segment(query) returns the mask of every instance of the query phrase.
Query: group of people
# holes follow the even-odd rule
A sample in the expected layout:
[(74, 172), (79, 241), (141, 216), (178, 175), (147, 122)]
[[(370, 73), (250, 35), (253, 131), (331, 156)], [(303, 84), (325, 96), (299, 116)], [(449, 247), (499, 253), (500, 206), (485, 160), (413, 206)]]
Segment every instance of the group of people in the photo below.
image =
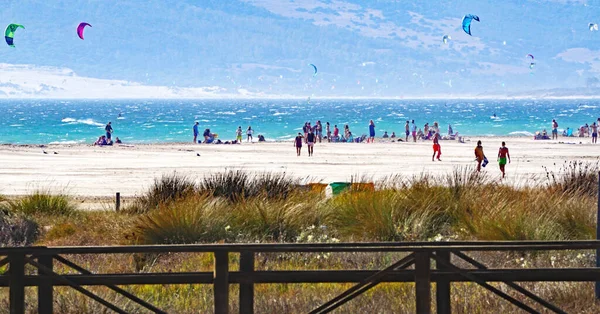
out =
[[(598, 130), (600, 123), (600, 118), (599, 118), (594, 122), (591, 125), (585, 124), (581, 126), (577, 129), (577, 137), (591, 137), (592, 143), (597, 143), (598, 134)], [(551, 139), (547, 134), (547, 132), (545, 129), (540, 132), (539, 131), (534, 135), (534, 139), (539, 140), (543, 139), (547, 139), (558, 140), (558, 124), (556, 120), (557, 119), (553, 119), (551, 129), (552, 127), (552, 135)], [(573, 129), (568, 127), (562, 131), (562, 137), (574, 137)]]
[[(502, 174), (502, 178), (505, 178), (505, 168), (506, 164), (511, 162), (510, 157), (509, 150), (506, 146), (505, 142), (502, 142), (498, 152), (497, 160), (499, 164), (499, 167)], [(479, 140), (475, 149), (474, 152), (477, 163), (477, 172), (480, 172), (482, 167), (486, 167), (488, 160), (484, 154), (483, 149), (482, 142)]]
[(112, 137), (113, 129), (111, 123), (109, 121), (105, 127), (105, 135), (103, 135), (99, 136), (97, 140), (95, 141), (93, 145), (96, 146), (108, 146), (115, 144), (113, 143), (119, 144), (123, 143), (122, 142), (118, 137), (116, 137), (114, 142), (113, 142)]
[[(218, 134), (211, 132), (209, 128), (205, 129), (203, 133), (204, 140), (198, 140), (199, 130), (199, 122), (195, 122), (195, 123), (192, 129), (193, 131), (193, 143), (203, 143), (210, 144), (208, 143), (225, 144), (241, 144), (243, 141), (243, 131), (241, 126), (238, 126), (235, 132), (236, 136), (236, 140), (222, 142), (222, 141), (218, 139)], [(246, 130), (247, 142), (253, 142), (253, 137), (254, 131), (250, 125)], [(264, 136), (259, 134), (258, 139), (259, 142), (264, 142), (265, 140)]]

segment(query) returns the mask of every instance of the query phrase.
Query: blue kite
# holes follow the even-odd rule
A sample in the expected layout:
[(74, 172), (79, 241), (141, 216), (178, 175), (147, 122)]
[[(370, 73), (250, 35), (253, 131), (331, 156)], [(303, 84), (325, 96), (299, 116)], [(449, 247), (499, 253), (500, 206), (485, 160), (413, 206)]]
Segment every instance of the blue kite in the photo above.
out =
[(462, 27), (465, 32), (466, 33), (471, 36), (471, 24), (472, 20), (478, 21), (479, 22), (480, 20), (478, 16), (470, 14), (466, 14), (468, 15), (465, 15), (462, 21)]
[(314, 72), (313, 77), (316, 76), (318, 71), (316, 66), (313, 64), (309, 64), (310, 67), (311, 65), (314, 69)]

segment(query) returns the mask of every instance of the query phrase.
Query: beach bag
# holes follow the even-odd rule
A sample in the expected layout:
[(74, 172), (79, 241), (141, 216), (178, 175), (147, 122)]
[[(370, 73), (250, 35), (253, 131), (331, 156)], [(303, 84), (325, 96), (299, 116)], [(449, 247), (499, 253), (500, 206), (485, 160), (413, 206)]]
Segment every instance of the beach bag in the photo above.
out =
[(482, 167), (486, 167), (489, 162), (487, 158), (484, 156), (484, 159), (482, 163)]

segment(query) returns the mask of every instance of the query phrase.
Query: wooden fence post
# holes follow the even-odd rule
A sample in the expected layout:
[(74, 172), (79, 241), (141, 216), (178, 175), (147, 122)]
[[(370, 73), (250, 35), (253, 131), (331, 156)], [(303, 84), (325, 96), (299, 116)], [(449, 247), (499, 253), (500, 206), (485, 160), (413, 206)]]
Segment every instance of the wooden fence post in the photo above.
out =
[(25, 289), (24, 280), (25, 253), (20, 253), (12, 253), (8, 256), (10, 261), (9, 276), (9, 291), (10, 313), (13, 314), (25, 314)]
[[(239, 312), (246, 314), (254, 314), (254, 282), (252, 281), (250, 282), (244, 282), (240, 283), (239, 290)], [(244, 251), (240, 253), (240, 271), (243, 276), (247, 274), (250, 275), (254, 270), (255, 263), (254, 252)]]
[(115, 209), (117, 212), (120, 211), (121, 201), (121, 197), (120, 192), (116, 192), (115, 207)]
[(213, 253), (215, 258), (214, 271), (213, 287), (214, 297), (214, 314), (227, 314), (229, 309), (229, 261), (228, 257), (229, 255), (227, 251), (217, 251)]
[[(52, 277), (48, 274), (43, 274), (43, 276), (39, 270), (37, 275), (41, 277), (39, 286), (38, 287), (38, 313), (43, 314), (53, 314), (53, 290)], [(42, 255), (38, 257), (38, 263), (52, 270), (53, 268), (53, 255)]]
[[(437, 314), (450, 314), (451, 312), (450, 281), (444, 280), (445, 281), (438, 280), (436, 284), (436, 300)], [(438, 260), (442, 260), (450, 264), (451, 258), (449, 251), (439, 251), (435, 253), (437, 254)], [(436, 268), (439, 270), (447, 270), (447, 267), (441, 264), (436, 262)]]
[(423, 314), (431, 314), (431, 284), (430, 279), (431, 265), (429, 252), (415, 252), (415, 281), (416, 303), (416, 313)]

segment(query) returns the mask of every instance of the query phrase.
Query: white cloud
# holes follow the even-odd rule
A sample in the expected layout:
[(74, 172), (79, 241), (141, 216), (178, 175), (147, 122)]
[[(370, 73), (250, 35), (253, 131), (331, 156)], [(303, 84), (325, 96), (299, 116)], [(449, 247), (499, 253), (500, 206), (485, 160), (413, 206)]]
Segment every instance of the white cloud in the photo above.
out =
[(587, 48), (571, 48), (557, 54), (555, 58), (561, 59), (567, 62), (585, 64), (589, 66), (589, 71), (592, 72), (600, 73), (600, 51), (594, 51)]
[(380, 10), (364, 8), (359, 5), (336, 0), (327, 1), (317, 0), (244, 0), (247, 2), (267, 10), (275, 14), (290, 18), (295, 18), (309, 20), (316, 26), (335, 26), (357, 32), (363, 36), (377, 38), (400, 38), (399, 44), (415, 49), (430, 48), (438, 49), (441, 45), (443, 35), (451, 35), (454, 39), (452, 44), (445, 48), (463, 52), (462, 48), (469, 47), (471, 53), (478, 53), (487, 47), (477, 38), (468, 36), (461, 31), (461, 18), (450, 18), (438, 20), (428, 19), (418, 13), (410, 12), (411, 20), (407, 27), (401, 26), (387, 20), (384, 13)]
[(162, 86), (151, 86), (129, 81), (100, 79), (79, 76), (71, 70), (66, 68), (44, 67), (29, 65), (19, 65), (0, 63), (0, 98), (126, 98), (235, 98), (256, 96), (261, 98), (269, 95), (257, 94), (244, 90), (230, 92), (219, 86), (198, 87), (186, 88)]

